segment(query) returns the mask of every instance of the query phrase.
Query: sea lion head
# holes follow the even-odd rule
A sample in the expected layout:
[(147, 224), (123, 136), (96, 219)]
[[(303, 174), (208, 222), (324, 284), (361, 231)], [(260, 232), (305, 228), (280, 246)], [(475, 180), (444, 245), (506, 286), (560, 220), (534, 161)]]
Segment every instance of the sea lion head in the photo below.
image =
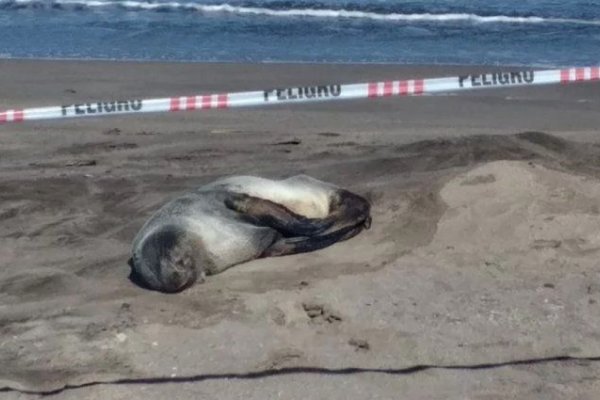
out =
[(149, 234), (134, 251), (132, 261), (132, 279), (148, 288), (169, 293), (179, 292), (187, 288), (196, 282), (198, 278), (204, 276), (204, 267), (199, 263), (198, 250), (193, 240), (186, 233), (176, 226), (165, 226)]

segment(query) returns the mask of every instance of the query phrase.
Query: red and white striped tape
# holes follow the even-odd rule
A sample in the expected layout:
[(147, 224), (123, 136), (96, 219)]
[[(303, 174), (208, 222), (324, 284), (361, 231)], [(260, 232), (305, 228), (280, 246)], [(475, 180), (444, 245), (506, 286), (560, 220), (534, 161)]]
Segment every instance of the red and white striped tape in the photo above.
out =
[(368, 98), (381, 97), (387, 97), (397, 95), (420, 95), (424, 93), (424, 79), (419, 79), (415, 80), (391, 81), (368, 83)]
[(22, 110), (8, 110), (4, 112), (0, 112), (0, 123), (13, 122), (22, 122), (24, 119), (24, 110), (20, 109)]
[(577, 82), (588, 81), (600, 80), (600, 67), (592, 67), (590, 68), (575, 68), (565, 69), (561, 70), (561, 83)]
[(169, 111), (183, 111), (202, 110), (216, 108), (228, 108), (228, 94), (218, 94), (216, 95), (188, 96), (186, 97), (176, 97), (170, 98), (170, 107)]
[(152, 99), (137, 99), (62, 105), (62, 106), (8, 110), (0, 113), (0, 124), (4, 123), (82, 117), (90, 117), (155, 112), (171, 112), (261, 106), (288, 103), (302, 103), (320, 101), (332, 101), (346, 99), (367, 99), (442, 93), (466, 90), (499, 88), (593, 81), (600, 81), (600, 67), (582, 67), (565, 69), (536, 71), (528, 70), (471, 74), (454, 77), (375, 82), (357, 84), (305, 86), (273, 89), (260, 91), (227, 93)]

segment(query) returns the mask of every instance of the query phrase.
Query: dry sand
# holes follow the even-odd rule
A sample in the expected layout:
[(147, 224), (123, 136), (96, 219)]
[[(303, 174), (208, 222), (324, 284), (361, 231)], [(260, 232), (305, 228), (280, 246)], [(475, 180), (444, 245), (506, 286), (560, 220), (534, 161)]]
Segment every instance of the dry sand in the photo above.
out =
[[(459, 95), (281, 107), (266, 109), (122, 117), (0, 126), (0, 376), (1, 398), (26, 399), (42, 392), (56, 392), (49, 398), (148, 399), (181, 398), (226, 399), (311, 398), (352, 399), (390, 398), (467, 399), (593, 399), (600, 395), (600, 278), (597, 259), (600, 251), (600, 146), (596, 144), (600, 120), (599, 84), (477, 92)], [(305, 173), (367, 195), (373, 202), (373, 227), (355, 238), (315, 253), (254, 261), (232, 269), (182, 293), (167, 295), (140, 289), (127, 280), (130, 242), (146, 218), (161, 204), (178, 194), (223, 175), (246, 174), (280, 177)], [(479, 68), (443, 67), (95, 63), (2, 61), (0, 65), (0, 109), (60, 104), (88, 100), (159, 96), (304, 84), (450, 75)]]

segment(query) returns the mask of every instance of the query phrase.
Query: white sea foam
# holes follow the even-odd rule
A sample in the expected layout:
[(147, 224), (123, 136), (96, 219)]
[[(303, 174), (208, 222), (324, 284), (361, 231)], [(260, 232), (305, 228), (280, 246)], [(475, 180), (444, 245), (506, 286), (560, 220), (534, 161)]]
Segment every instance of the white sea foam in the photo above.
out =
[(308, 8), (286, 9), (274, 9), (268, 8), (236, 6), (225, 3), (210, 5), (191, 2), (178, 2), (174, 1), (168, 2), (130, 1), (96, 0), (0, 0), (0, 6), (18, 5), (22, 6), (31, 5), (51, 7), (55, 5), (95, 8), (108, 7), (121, 7), (130, 10), (163, 10), (167, 9), (196, 11), (202, 13), (225, 13), (241, 15), (258, 15), (278, 17), (288, 17), (365, 19), (378, 21), (431, 22), (456, 22), (489, 23), (538, 24), (542, 23), (561, 24), (600, 25), (600, 20), (593, 20), (558, 18), (547, 18), (535, 16), (507, 16), (503, 15), (487, 16), (465, 13), (454, 13), (436, 14), (426, 13), (418, 14), (384, 13), (338, 9), (316, 9)]

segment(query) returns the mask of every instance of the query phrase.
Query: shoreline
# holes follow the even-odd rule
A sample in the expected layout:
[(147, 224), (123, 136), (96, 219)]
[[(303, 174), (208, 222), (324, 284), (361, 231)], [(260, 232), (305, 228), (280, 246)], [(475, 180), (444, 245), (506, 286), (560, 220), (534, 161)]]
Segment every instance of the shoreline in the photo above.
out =
[(371, 62), (367, 61), (359, 62), (351, 61), (329, 62), (325, 61), (321, 62), (303, 61), (263, 61), (259, 62), (241, 61), (181, 60), (161, 60), (139, 59), (115, 59), (93, 58), (52, 58), (0, 57), (0, 62), (5, 61), (58, 62), (101, 62), (112, 63), (167, 64), (205, 64), (212, 65), (216, 64), (231, 65), (307, 65), (317, 66), (319, 65), (364, 66), (391, 66), (414, 67), (447, 67), (451, 68), (464, 67), (489, 68), (526, 68), (553, 69), (579, 67), (586, 67), (590, 65), (567, 65), (545, 64), (462, 64), (444, 63), (434, 64), (402, 62)]

